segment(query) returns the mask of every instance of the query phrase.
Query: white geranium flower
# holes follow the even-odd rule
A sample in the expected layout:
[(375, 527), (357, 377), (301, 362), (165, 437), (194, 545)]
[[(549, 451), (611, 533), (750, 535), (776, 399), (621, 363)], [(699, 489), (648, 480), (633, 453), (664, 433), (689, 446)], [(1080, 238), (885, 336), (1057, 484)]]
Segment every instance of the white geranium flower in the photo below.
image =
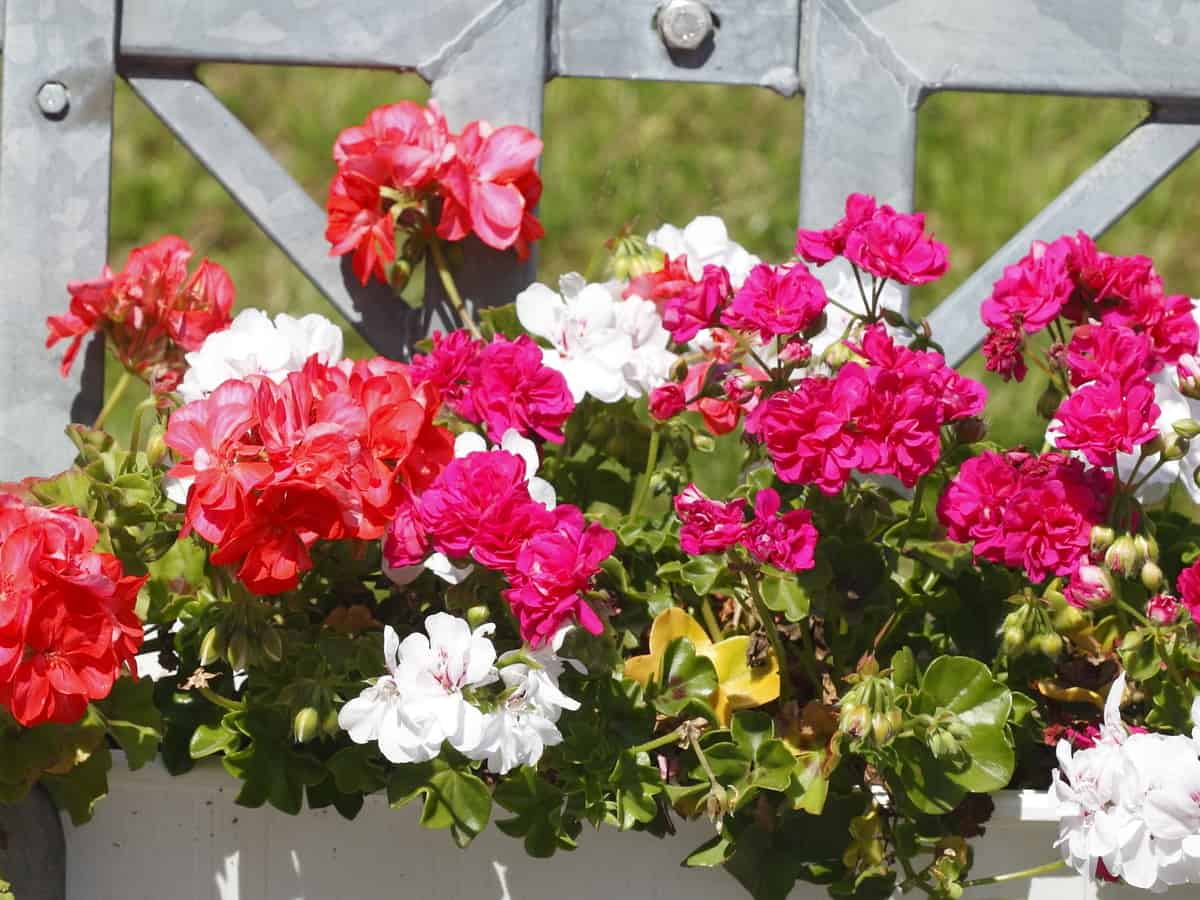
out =
[(178, 389), (185, 403), (203, 398), (227, 380), (244, 378), (249, 375), (264, 375), (277, 382), (283, 381), (289, 372), (300, 370), (309, 357), (316, 353), (327, 365), (339, 362), (343, 352), (343, 334), (335, 324), (323, 316), (311, 313), (298, 319), (286, 314), (278, 314), (273, 322), (264, 311), (248, 308), (237, 315), (229, 328), (209, 335), (199, 349), (185, 355), (189, 367)]
[(714, 216), (698, 216), (682, 229), (670, 224), (664, 224), (647, 235), (647, 242), (673, 259), (686, 254), (689, 275), (695, 280), (701, 279), (705, 265), (723, 266), (729, 273), (731, 283), (734, 288), (740, 288), (750, 271), (761, 260), (730, 239), (725, 224), (721, 218)]
[(534, 284), (517, 295), (516, 308), (519, 321), (526, 331), (549, 342), (552, 347), (543, 349), (544, 363), (562, 373), (577, 404), (588, 394), (603, 402), (610, 403), (624, 398), (627, 391), (623, 367), (634, 351), (631, 337), (618, 327), (617, 308), (621, 302), (618, 283), (588, 284), (577, 274), (571, 273), (560, 279), (560, 294), (540, 282)]
[[(482, 738), (475, 750), (467, 755), (485, 761), (489, 771), (501, 775), (521, 765), (535, 765), (540, 759), (546, 747), (560, 744), (563, 738), (556, 725), (563, 710), (578, 710), (581, 704), (561, 691), (558, 681), (567, 663), (582, 672), (587, 670), (577, 661), (561, 659), (557, 654), (570, 627), (560, 630), (545, 647), (515, 651), (501, 658), (500, 674), (506, 690), (498, 708), (485, 716)], [(533, 665), (523, 662), (510, 662), (520, 654), (532, 661)]]
[(616, 327), (631, 339), (632, 349), (622, 367), (626, 396), (639, 397), (666, 383), (678, 357), (667, 348), (671, 340), (670, 334), (663, 326), (661, 316), (654, 302), (636, 296), (631, 296), (617, 303), (616, 312)]
[(1100, 737), (1094, 746), (1074, 753), (1066, 740), (1057, 745), (1060, 768), (1053, 773), (1051, 796), (1057, 801), (1060, 820), (1058, 845), (1067, 863), (1082, 874), (1094, 876), (1101, 861), (1107, 871), (1132, 886), (1157, 892), (1177, 884), (1200, 881), (1200, 748), (1192, 737), (1146, 733), (1130, 734), (1119, 718), (1119, 704), (1126, 682), (1123, 674), (1111, 687)]
[(357, 744), (377, 740), (382, 754), (393, 763), (422, 762), (437, 756), (445, 740), (464, 754), (475, 751), (483, 732), (483, 714), (464, 697), (463, 689), (495, 682), (495, 649), (489, 637), (495, 626), (488, 624), (472, 630), (466, 621), (442, 612), (426, 618), (427, 636), (414, 632), (401, 642), (392, 627), (385, 628), (385, 663), (389, 672), (344, 706), (339, 714), (339, 724)]

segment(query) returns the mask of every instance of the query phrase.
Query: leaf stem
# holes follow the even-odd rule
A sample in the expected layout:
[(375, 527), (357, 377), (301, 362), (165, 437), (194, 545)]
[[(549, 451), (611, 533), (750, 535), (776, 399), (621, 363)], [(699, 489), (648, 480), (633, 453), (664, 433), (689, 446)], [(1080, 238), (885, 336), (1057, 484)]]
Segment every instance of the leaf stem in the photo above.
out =
[(1118, 599), (1118, 606), (1132, 616), (1144, 626), (1152, 626), (1151, 621), (1140, 611), (1135, 608), (1127, 601), (1123, 599)]
[(629, 748), (630, 752), (636, 755), (642, 752), (649, 752), (679, 741), (682, 739), (682, 732), (680, 728), (676, 728), (665, 734), (633, 747)]
[(215, 705), (231, 711), (240, 711), (244, 709), (244, 704), (221, 695), (210, 688), (206, 687), (198, 687), (194, 689), (207, 700)]
[(719, 642), (724, 639), (724, 634), (714, 614), (709, 596), (706, 594), (701, 599), (701, 612), (704, 623), (714, 644)]
[(126, 368), (120, 377), (92, 425), (92, 429), (100, 429), (118, 404), (123, 395), (131, 383), (134, 375)]
[(435, 239), (429, 243), (430, 251), (440, 281), (449, 301), (467, 330), (475, 339), (482, 340), (482, 334), (467, 309), (455, 282), (440, 241)]
[(1050, 873), (1066, 867), (1066, 863), (1062, 859), (1052, 862), (1014, 872), (968, 880), (961, 883), (964, 888), (976, 887), (1000, 883)]
[(744, 578), (750, 594), (756, 615), (760, 622), (776, 657), (779, 669), (780, 681), (780, 698), (785, 702), (791, 699), (792, 687), (785, 650), (780, 639), (776, 625), (762, 595), (756, 580), (747, 573)]

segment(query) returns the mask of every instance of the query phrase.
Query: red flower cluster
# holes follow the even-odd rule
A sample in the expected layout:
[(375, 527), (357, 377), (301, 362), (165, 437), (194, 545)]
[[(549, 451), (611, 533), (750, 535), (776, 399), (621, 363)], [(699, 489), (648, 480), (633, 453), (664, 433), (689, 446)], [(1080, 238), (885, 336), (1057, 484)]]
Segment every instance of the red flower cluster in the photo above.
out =
[(178, 409), (169, 420), (165, 441), (181, 459), (169, 475), (195, 480), (188, 493), (185, 526), (216, 546), (213, 563), (238, 565), (238, 577), (256, 594), (274, 594), (292, 589), (312, 564), (309, 549), (318, 539), (376, 539), (382, 536), (408, 486), (418, 489), (430, 484), (453, 455), (450, 432), (432, 423), (441, 403), (436, 388), (412, 379), (407, 366), (381, 358), (326, 366), (315, 356), (279, 385), (264, 376), (226, 382), (209, 396)]
[(174, 390), (186, 369), (183, 353), (198, 349), (209, 334), (230, 327), (234, 292), (233, 284), (223, 267), (206, 259), (189, 278), (187, 266), (193, 250), (179, 237), (169, 236), (131, 251), (123, 269), (115, 275), (106, 265), (99, 280), (69, 283), (70, 307), (65, 315), (48, 317), (47, 348), (65, 338), (72, 339), (60, 365), (63, 376), (68, 374), (85, 336), (94, 331), (105, 334), (109, 344), (127, 369), (147, 377), (157, 392)]
[(1104, 520), (1113, 489), (1111, 472), (1086, 467), (1082, 462), (1057, 452), (1036, 456), (1018, 450), (1001, 454), (989, 451), (965, 462), (938, 502), (938, 515), (951, 540), (974, 543), (974, 557), (1023, 569), (1034, 584), (1052, 575), (1067, 576), (1088, 559), (1091, 528)]
[(49, 722), (72, 723), (83, 717), (88, 701), (106, 698), (120, 672), (127, 667), (136, 675), (133, 660), (142, 642), (142, 626), (134, 611), (137, 595), (146, 577), (126, 576), (118, 558), (93, 550), (99, 536), (92, 523), (67, 507), (48, 509), (27, 505), (14, 496), (0, 493), (0, 702), (22, 726), (31, 726)]
[(779, 516), (782, 501), (774, 489), (765, 489), (758, 492), (755, 498), (754, 518), (748, 522), (744, 521), (745, 500), (722, 502), (711, 500), (692, 483), (674, 501), (675, 512), (681, 522), (680, 545), (684, 552), (691, 554), (721, 553), (741, 543), (756, 560), (784, 570), (797, 572), (813, 568), (818, 533), (811, 521), (811, 512), (806, 509), (792, 509)]
[(844, 217), (828, 230), (797, 230), (796, 253), (809, 262), (823, 264), (841, 255), (853, 264), (877, 277), (911, 285), (925, 284), (940, 278), (948, 269), (948, 253), (946, 247), (925, 233), (925, 218), (923, 213), (909, 214), (899, 213), (887, 204), (877, 204), (876, 199), (870, 195), (852, 194), (846, 200)]
[(863, 357), (866, 365), (849, 361), (833, 377), (808, 376), (793, 389), (775, 394), (757, 406), (748, 419), (747, 430), (763, 443), (781, 479), (790, 483), (817, 484), (825, 493), (834, 494), (843, 488), (853, 471), (894, 475), (910, 487), (936, 464), (941, 451), (941, 428), (950, 422), (980, 413), (986, 399), (983, 386), (948, 367), (940, 354), (930, 351), (914, 351), (895, 344), (881, 325), (867, 327), (860, 346), (852, 348)]
[(419, 564), (434, 550), (454, 559), (469, 559), (505, 575), (510, 583), (504, 594), (520, 624), (522, 637), (535, 647), (544, 644), (571, 618), (593, 633), (600, 633), (603, 624), (581, 595), (615, 546), (616, 536), (597, 523), (587, 523), (578, 507), (562, 504), (551, 510), (530, 496), (525, 461), (518, 455), (502, 450), (473, 452), (451, 461), (428, 489), (412, 492), (399, 508), (385, 538), (384, 553), (388, 566), (398, 568)]
[[(353, 254), (353, 270), (364, 285), (373, 274), (385, 282), (397, 254), (396, 229), (424, 230), (424, 222), (437, 211), (436, 236), (456, 242), (474, 232), (485, 244), (502, 251), (514, 246), (521, 259), (528, 255), (530, 243), (545, 234), (533, 213), (543, 186), (534, 165), (544, 145), (531, 131), (517, 125), (495, 129), (483, 121), (471, 122), (459, 135), (452, 134), (434, 102), (425, 107), (406, 101), (374, 109), (362, 125), (343, 130), (337, 139), (332, 153), (339, 169), (328, 191), (326, 239), (332, 244), (331, 255)], [(417, 218), (406, 218), (406, 211), (419, 211)]]
[(1150, 372), (1177, 361), (1183, 354), (1195, 354), (1200, 331), (1192, 316), (1192, 302), (1184, 295), (1166, 295), (1162, 279), (1145, 256), (1121, 257), (1100, 252), (1087, 234), (1082, 232), (1047, 243), (1035, 240), (1028, 255), (1007, 268), (982, 307), (982, 317), (990, 332), (983, 346), (988, 368), (1006, 379), (1022, 380), (1027, 370), (1023, 356), (1024, 335), (1039, 332), (1060, 316), (1075, 326), (1094, 320), (1110, 326), (1121, 326), (1147, 338), (1152, 356)]
[(563, 374), (543, 364), (543, 353), (533, 339), (524, 335), (512, 340), (498, 334), (489, 344), (473, 339), (464, 331), (460, 330), (445, 336), (435, 334), (430, 354), (413, 356), (412, 376), (436, 387), (446, 399), (447, 405), (460, 417), (470, 422), (484, 425), (489, 438), (496, 444), (511, 427), (527, 438), (535, 435), (558, 444), (564, 440), (563, 427), (576, 406)]

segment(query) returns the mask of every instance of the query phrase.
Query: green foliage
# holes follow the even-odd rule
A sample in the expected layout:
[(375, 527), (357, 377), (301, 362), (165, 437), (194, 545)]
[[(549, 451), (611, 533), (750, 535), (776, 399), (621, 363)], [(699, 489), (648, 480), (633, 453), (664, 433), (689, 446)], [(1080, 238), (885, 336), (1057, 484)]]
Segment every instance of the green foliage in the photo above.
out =
[(464, 848), (485, 828), (491, 816), (492, 797), (486, 785), (474, 774), (462, 767), (455, 767), (442, 756), (426, 762), (398, 766), (393, 771), (387, 783), (388, 802), (394, 808), (405, 806), (419, 795), (424, 799), (420, 819), (422, 826), (433, 829), (449, 829), (456, 844)]

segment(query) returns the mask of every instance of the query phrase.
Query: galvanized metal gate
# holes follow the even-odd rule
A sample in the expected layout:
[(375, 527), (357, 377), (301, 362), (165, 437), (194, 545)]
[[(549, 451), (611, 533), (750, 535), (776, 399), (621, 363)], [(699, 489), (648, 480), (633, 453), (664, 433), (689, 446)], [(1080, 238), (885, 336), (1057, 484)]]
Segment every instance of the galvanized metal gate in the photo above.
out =
[[(1200, 128), (1200, 4), (1182, 0), (0, 0), (3, 65), (0, 137), (0, 479), (52, 472), (70, 459), (62, 428), (70, 420), (87, 420), (99, 405), (103, 360), (98, 343), (89, 348), (80, 381), (64, 381), (39, 353), (46, 315), (64, 307), (66, 281), (94, 277), (106, 259), (114, 79), (122, 76), (340, 312), (380, 351), (397, 355), (441, 313), (435, 283), (426, 310), (415, 314), (377, 287), (362, 289), (326, 251), (323, 211), (193, 73), (202, 62), (294, 64), (416, 71), (427, 80), (454, 127), (473, 117), (540, 128), (544, 82), (562, 76), (755, 85), (806, 99), (799, 221), (813, 227), (836, 220), (848, 191), (868, 191), (901, 208), (912, 207), (918, 107), (932, 91), (955, 90), (1135, 97), (1155, 104), (1148, 118), (1038, 215), (931, 315), (952, 362), (962, 361), (984, 337), (975, 311), (1004, 264), (1020, 256), (1029, 241), (1079, 229), (1101, 233), (1198, 146)], [(478, 246), (471, 249), (463, 290), (474, 303), (506, 302), (534, 275), (531, 267)]]

